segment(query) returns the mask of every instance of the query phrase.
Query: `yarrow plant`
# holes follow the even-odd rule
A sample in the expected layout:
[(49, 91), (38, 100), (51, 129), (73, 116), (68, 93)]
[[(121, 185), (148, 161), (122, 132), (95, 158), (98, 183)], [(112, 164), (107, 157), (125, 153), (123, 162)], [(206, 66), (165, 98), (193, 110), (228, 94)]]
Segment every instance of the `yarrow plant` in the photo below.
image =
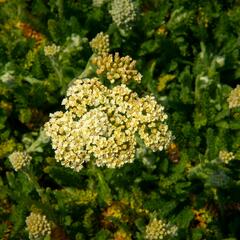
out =
[(32, 159), (32, 158), (27, 152), (23, 151), (22, 152), (20, 151), (16, 151), (14, 152), (10, 155), (9, 156), (9, 160), (11, 163), (15, 171), (18, 171), (29, 165)]
[(31, 240), (35, 240), (40, 239), (47, 236), (51, 234), (51, 226), (46, 216), (39, 213), (37, 213), (31, 212), (31, 213), (26, 219), (27, 230), (29, 233), (29, 237)]
[(150, 222), (146, 227), (145, 236), (147, 240), (156, 240), (169, 239), (172, 237), (176, 236), (177, 232), (177, 226), (173, 226), (160, 219), (161, 220), (159, 220), (155, 218), (154, 219), (150, 221)]
[(58, 1), (0, 0), (0, 60), (0, 220), (0, 239), (34, 239), (42, 240), (71, 239), (128, 240), (132, 239), (195, 240), (240, 239), (239, 222), (240, 203), (236, 193), (239, 189), (239, 173), (240, 144), (239, 123), (240, 116), (239, 97), (239, 44), (240, 0), (212, 1), (182, 1), (104, 0)]
[(100, 82), (97, 78), (91, 79), (76, 79), (67, 92), (67, 96), (62, 103), (67, 111), (63, 112), (59, 111), (50, 115), (50, 120), (45, 125), (46, 134), (52, 139), (52, 145), (55, 150), (55, 157), (62, 165), (72, 168), (77, 171), (81, 170), (84, 162), (89, 162), (92, 158), (97, 166), (106, 166), (110, 168), (120, 167), (126, 163), (131, 163), (134, 161), (137, 144), (136, 134), (140, 137), (146, 146), (154, 151), (166, 149), (172, 139), (172, 135), (165, 123), (167, 116), (164, 112), (164, 108), (156, 102), (153, 96), (147, 96), (140, 98), (124, 84), (109, 89)]

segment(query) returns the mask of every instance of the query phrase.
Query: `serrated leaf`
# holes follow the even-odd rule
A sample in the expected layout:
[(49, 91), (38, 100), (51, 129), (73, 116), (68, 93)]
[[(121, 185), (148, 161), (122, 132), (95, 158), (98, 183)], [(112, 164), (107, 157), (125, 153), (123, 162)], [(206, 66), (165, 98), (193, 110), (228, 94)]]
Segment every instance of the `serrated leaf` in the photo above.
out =
[(98, 171), (97, 175), (98, 179), (98, 185), (97, 185), (99, 196), (100, 204), (104, 202), (108, 204), (112, 201), (112, 197), (111, 190), (108, 185), (101, 173), (97, 170)]

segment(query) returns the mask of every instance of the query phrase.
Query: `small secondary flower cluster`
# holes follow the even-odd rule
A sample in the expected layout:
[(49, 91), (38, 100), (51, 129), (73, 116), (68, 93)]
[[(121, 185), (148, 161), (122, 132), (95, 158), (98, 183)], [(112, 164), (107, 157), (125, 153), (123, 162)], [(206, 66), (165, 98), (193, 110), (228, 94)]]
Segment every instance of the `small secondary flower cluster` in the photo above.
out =
[(114, 23), (120, 28), (130, 28), (131, 30), (131, 25), (134, 21), (136, 18), (136, 9), (132, 1), (130, 0), (113, 0), (111, 3), (110, 9), (109, 12), (112, 17)]
[(232, 108), (240, 107), (240, 85), (237, 85), (237, 87), (231, 91), (228, 99), (227, 100), (229, 104), (229, 108), (231, 109)]
[(54, 44), (50, 45), (44, 47), (44, 52), (45, 56), (53, 56), (57, 54), (60, 50), (60, 46), (58, 46)]
[(101, 32), (99, 33), (98, 33), (94, 39), (92, 39), (91, 43), (90, 41), (90, 45), (94, 53), (95, 52), (97, 54), (102, 55), (100, 54), (108, 53), (109, 51), (109, 35), (107, 34), (103, 34), (105, 33)]
[(175, 226), (171, 226), (171, 225), (166, 223), (162, 220), (157, 220), (155, 217), (146, 227), (145, 235), (146, 239), (151, 240), (169, 239), (171, 237), (176, 236), (177, 231), (177, 227)]
[(227, 164), (228, 163), (232, 160), (236, 158), (235, 157), (233, 153), (234, 152), (229, 152), (225, 150), (221, 150), (219, 153), (219, 159), (225, 163)]
[(34, 240), (35, 239), (39, 239), (51, 234), (51, 226), (46, 217), (47, 216), (37, 213), (31, 212), (31, 214), (26, 218), (27, 230), (29, 233), (29, 238)]
[(147, 96), (140, 98), (124, 84), (109, 89), (102, 84), (97, 78), (91, 79), (77, 79), (67, 91), (67, 96), (62, 103), (65, 107), (65, 112), (58, 111), (50, 115), (50, 120), (45, 125), (46, 134), (52, 139), (52, 145), (55, 150), (55, 158), (63, 165), (71, 168), (77, 171), (81, 170), (84, 162), (94, 159), (94, 163), (98, 166), (106, 166), (110, 168), (120, 167), (126, 163), (130, 163), (134, 161), (135, 153), (137, 144), (136, 139), (136, 134), (138, 134), (148, 148), (154, 151), (166, 149), (171, 141), (172, 137), (171, 133), (165, 123), (167, 116), (164, 112), (164, 108), (156, 102), (153, 96)]
[(19, 171), (20, 170), (26, 166), (31, 162), (32, 158), (27, 152), (23, 151), (24, 152), (17, 151), (13, 152), (10, 156), (9, 154), (9, 160), (11, 163), (15, 171)]
[(100, 77), (106, 75), (107, 79), (112, 83), (115, 83), (115, 81), (120, 81), (125, 84), (127, 84), (132, 80), (138, 82), (136, 83), (140, 83), (142, 78), (142, 75), (135, 69), (136, 61), (131, 58), (130, 56), (121, 57), (120, 58), (119, 53), (115, 53), (115, 55), (111, 54), (104, 53), (104, 54), (97, 56), (92, 59), (92, 63), (97, 66), (96, 74), (100, 76)]
[(91, 48), (95, 54), (90, 62), (97, 67), (96, 73), (100, 78), (105, 77), (109, 80), (112, 85), (115, 81), (119, 81), (122, 83), (127, 84), (132, 81), (136, 81), (137, 83), (141, 83), (142, 76), (136, 69), (136, 61), (129, 56), (121, 57), (120, 58), (119, 53), (111, 54), (108, 52), (110, 51), (109, 46), (109, 35), (101, 32), (96, 35), (96, 36), (90, 43)]

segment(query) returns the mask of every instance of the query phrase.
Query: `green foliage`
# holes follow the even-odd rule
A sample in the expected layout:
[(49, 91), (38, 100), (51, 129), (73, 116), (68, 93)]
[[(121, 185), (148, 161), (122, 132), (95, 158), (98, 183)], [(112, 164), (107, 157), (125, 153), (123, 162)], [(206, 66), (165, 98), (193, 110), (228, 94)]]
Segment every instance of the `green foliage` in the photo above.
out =
[[(135, 1), (138, 6), (137, 18), (130, 30), (124, 32), (112, 23), (112, 19), (108, 12), (110, 0), (99, 7), (92, 6), (91, 1), (86, 0), (80, 1), (6, 0), (0, 2), (0, 172), (0, 239), (28, 239), (25, 220), (31, 211), (36, 209), (44, 214), (58, 230), (52, 233), (51, 239), (60, 239), (58, 231), (68, 239), (145, 239), (145, 227), (153, 217), (166, 220), (178, 227), (178, 235), (174, 238), (181, 240), (220, 239), (231, 240), (240, 239), (239, 231), (240, 177), (240, 139), (239, 108), (229, 109), (228, 98), (231, 91), (239, 84), (240, 74), (239, 66), (240, 50), (240, 5), (238, 0), (214, 1), (161, 0)], [(43, 125), (49, 118), (49, 114), (62, 109), (61, 102), (71, 81), (82, 74), (86, 74), (92, 53), (89, 43), (94, 36), (101, 31), (109, 34), (111, 52), (119, 52), (121, 56), (129, 55), (137, 61), (137, 67), (143, 76), (141, 84), (130, 86), (141, 96), (152, 93), (164, 107), (169, 116), (168, 124), (175, 137), (174, 145), (165, 152), (152, 152), (145, 148), (137, 153), (135, 162), (117, 169), (95, 168), (90, 162), (78, 173), (59, 165), (54, 158), (54, 152), (42, 130)], [(14, 151), (27, 151), (32, 157), (31, 166), (16, 173), (7, 157)], [(218, 153), (223, 150), (232, 152), (236, 158), (228, 162), (223, 162)], [(45, 55), (44, 48), (53, 44), (59, 47), (59, 52), (52, 56)], [(119, 229), (131, 234), (131, 238), (115, 238)]]

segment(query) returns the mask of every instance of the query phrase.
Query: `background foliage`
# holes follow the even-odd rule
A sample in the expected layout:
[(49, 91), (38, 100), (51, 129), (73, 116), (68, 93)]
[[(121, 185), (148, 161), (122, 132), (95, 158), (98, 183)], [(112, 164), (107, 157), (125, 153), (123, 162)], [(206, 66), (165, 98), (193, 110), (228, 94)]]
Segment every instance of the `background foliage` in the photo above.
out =
[[(239, 108), (229, 109), (227, 99), (232, 89), (239, 83), (240, 73), (240, 4), (238, 0), (215, 1), (157, 0), (137, 1), (138, 10), (137, 17), (132, 29), (122, 31), (113, 23), (108, 11), (108, 1), (100, 7), (94, 7), (89, 0), (78, 1), (70, 0), (6, 0), (0, 2), (0, 171), (0, 239), (28, 239), (25, 223), (26, 216), (35, 208), (40, 209), (55, 225), (51, 239), (144, 239), (145, 227), (153, 217), (162, 218), (178, 226), (178, 235), (174, 239), (229, 239), (240, 239), (240, 184), (239, 177), (240, 139)], [(138, 153), (134, 163), (125, 165), (121, 169), (86, 168), (77, 173), (62, 167), (54, 161), (54, 151), (41, 134), (41, 128), (48, 119), (49, 113), (61, 109), (61, 101), (71, 80), (81, 74), (92, 54), (89, 42), (95, 35), (102, 31), (109, 34), (111, 51), (130, 56), (137, 61), (137, 68), (143, 75), (142, 84), (135, 89), (141, 95), (153, 93), (160, 103), (164, 105), (169, 116), (169, 127), (175, 136), (174, 143), (168, 151), (152, 153), (146, 149)], [(30, 149), (33, 159), (29, 173), (14, 171), (7, 156), (15, 150)], [(60, 54), (52, 59), (44, 55), (44, 46), (53, 43), (61, 47)], [(227, 163), (220, 161), (219, 153), (222, 149), (234, 153), (235, 159)], [(119, 238), (116, 233), (121, 230), (125, 237)], [(78, 35), (78, 45), (74, 45), (74, 40)]]

